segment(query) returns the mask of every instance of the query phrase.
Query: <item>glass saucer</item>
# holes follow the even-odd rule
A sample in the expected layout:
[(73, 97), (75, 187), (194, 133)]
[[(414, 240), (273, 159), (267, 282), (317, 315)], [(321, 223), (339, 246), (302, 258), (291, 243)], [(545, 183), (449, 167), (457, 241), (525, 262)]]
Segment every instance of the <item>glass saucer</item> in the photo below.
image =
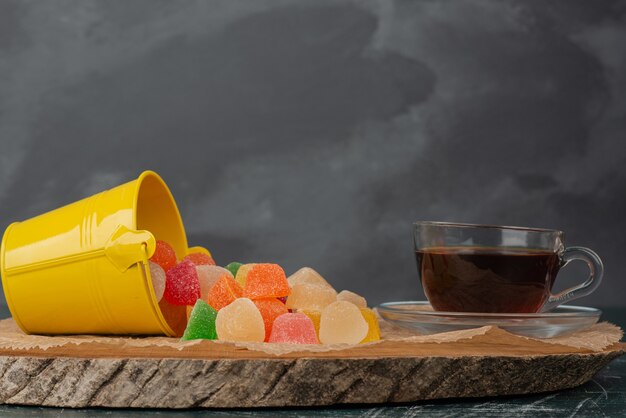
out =
[(598, 322), (601, 314), (600, 310), (594, 308), (575, 306), (562, 305), (549, 312), (533, 313), (482, 313), (448, 312), (433, 311), (428, 301), (401, 301), (383, 303), (377, 308), (381, 317), (392, 324), (417, 331), (422, 334), (430, 334), (495, 325), (511, 333), (536, 338), (549, 338), (558, 336), (587, 328)]

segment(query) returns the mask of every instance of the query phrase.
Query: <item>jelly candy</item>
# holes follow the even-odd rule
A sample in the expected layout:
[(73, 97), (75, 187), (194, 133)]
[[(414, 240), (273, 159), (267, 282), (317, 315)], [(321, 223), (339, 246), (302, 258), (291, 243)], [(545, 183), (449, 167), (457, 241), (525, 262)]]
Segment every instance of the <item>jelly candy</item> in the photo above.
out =
[(380, 340), (380, 330), (378, 320), (376, 315), (372, 309), (366, 308), (360, 308), (361, 313), (368, 325), (368, 332), (364, 339), (359, 342), (363, 343), (376, 341)]
[(162, 299), (165, 290), (166, 280), (166, 273), (158, 264), (148, 260), (149, 265), (151, 281), (157, 303)]
[(209, 289), (207, 300), (210, 305), (215, 309), (219, 311), (223, 308), (231, 303), (238, 298), (242, 298), (243, 292), (238, 283), (231, 277), (227, 275), (222, 275), (216, 283)]
[(362, 341), (368, 335), (368, 324), (361, 313), (360, 309), (350, 302), (344, 301), (336, 301), (325, 307), (321, 313), (319, 335), (320, 341), (325, 344), (356, 344)]
[(236, 277), (239, 269), (242, 265), (242, 263), (238, 262), (232, 262), (225, 266), (225, 268), (229, 270), (233, 276), (234, 277)]
[(177, 264), (177, 260), (175, 252), (173, 248), (165, 241), (157, 240), (156, 245), (155, 251), (150, 260), (156, 263), (162, 267), (165, 272), (166, 272)]
[(187, 250), (187, 254), (198, 253), (202, 253), (207, 255), (212, 258), (213, 258), (212, 254), (207, 248), (199, 246), (195, 246), (193, 247), (189, 247)]
[(276, 298), (284, 304), (286, 304), (287, 298), (288, 297), (284, 296), (282, 297)]
[(197, 273), (194, 264), (188, 261), (184, 261), (169, 269), (166, 273), (166, 284), (164, 294), (166, 301), (174, 305), (194, 305), (196, 301), (200, 296), (200, 286)]
[(293, 287), (298, 284), (304, 283), (320, 285), (325, 285), (331, 287), (329, 283), (317, 272), (313, 269), (309, 267), (303, 267), (291, 275), (288, 279), (289, 285)]
[(299, 310), (296, 312), (304, 314), (310, 318), (314, 326), (314, 328), (319, 340), (319, 331), (321, 312), (316, 310)]
[(200, 265), (195, 267), (196, 269), (200, 285), (201, 298), (208, 301), (208, 294), (213, 285), (224, 275), (229, 277), (232, 279), (233, 277), (229, 271), (222, 267), (217, 266), (213, 265)]
[(248, 273), (245, 281), (244, 292), (244, 296), (251, 299), (266, 298), (271, 297), (276, 298), (290, 295), (290, 288), (283, 270), (278, 264), (263, 263), (254, 265)]
[(235, 280), (239, 283), (242, 288), (246, 287), (245, 286), (246, 279), (249, 272), (254, 265), (257, 265), (254, 263), (250, 263), (246, 264), (240, 265), (235, 276)]
[(214, 309), (201, 299), (198, 299), (195, 304), (191, 313), (184, 333), (181, 339), (182, 340), (206, 339), (213, 340), (217, 338), (216, 327), (215, 322), (217, 313)]
[(268, 342), (273, 343), (311, 344), (318, 344), (319, 342), (314, 327), (313, 323), (309, 317), (301, 313), (287, 313), (278, 317), (274, 322)]
[(359, 295), (348, 290), (342, 290), (337, 296), (337, 300), (344, 300), (352, 303), (356, 306), (360, 308), (367, 308), (367, 304), (366, 299)]
[(261, 299), (257, 299), (252, 301), (257, 307), (262, 316), (264, 322), (265, 330), (265, 342), (269, 338), (274, 320), (281, 315), (288, 313), (288, 309), (286, 308), (285, 304), (281, 302), (275, 298), (265, 298)]
[(291, 292), (287, 299), (286, 304), (287, 308), (296, 310), (300, 309), (313, 310), (321, 310), (331, 303), (335, 302), (337, 297), (335, 290), (328, 286), (305, 283), (299, 283), (292, 287)]
[(184, 260), (190, 261), (191, 262), (197, 266), (204, 265), (216, 265), (215, 261), (208, 255), (204, 253), (198, 252), (194, 252), (196, 253), (191, 253), (184, 257)]
[(265, 330), (262, 316), (255, 304), (249, 298), (239, 298), (218, 311), (216, 319), (216, 329), (219, 340), (231, 341), (254, 342), (263, 342), (265, 337)]

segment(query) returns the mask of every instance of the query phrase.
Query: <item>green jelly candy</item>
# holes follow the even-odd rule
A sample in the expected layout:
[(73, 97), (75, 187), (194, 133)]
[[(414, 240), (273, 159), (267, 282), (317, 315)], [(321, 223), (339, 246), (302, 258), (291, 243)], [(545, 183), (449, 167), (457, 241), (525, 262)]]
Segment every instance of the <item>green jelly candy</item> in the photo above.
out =
[(200, 339), (207, 339), (212, 340), (217, 339), (215, 320), (218, 312), (201, 299), (198, 299), (195, 304), (193, 309), (190, 314), (186, 329), (180, 341)]
[(225, 268), (231, 272), (234, 278), (235, 277), (236, 277), (238, 271), (242, 264), (243, 263), (237, 262), (230, 262)]

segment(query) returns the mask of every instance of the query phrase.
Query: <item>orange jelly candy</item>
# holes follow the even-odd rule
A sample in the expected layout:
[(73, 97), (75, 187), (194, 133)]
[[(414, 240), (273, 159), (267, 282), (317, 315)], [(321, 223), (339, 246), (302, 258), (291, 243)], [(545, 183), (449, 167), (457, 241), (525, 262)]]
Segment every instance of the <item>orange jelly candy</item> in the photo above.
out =
[(217, 311), (233, 302), (234, 300), (243, 296), (243, 291), (237, 282), (231, 277), (227, 275), (223, 275), (211, 288), (208, 293), (207, 303)]
[(177, 258), (174, 250), (167, 242), (160, 240), (156, 240), (156, 246), (155, 251), (150, 260), (154, 262), (160, 266), (166, 272), (177, 264)]
[(195, 253), (191, 253), (184, 257), (184, 261), (185, 260), (191, 261), (194, 265), (198, 266), (201, 265), (216, 265), (215, 261), (208, 255), (204, 253), (197, 252)]
[(253, 266), (250, 270), (247, 276), (244, 289), (244, 296), (251, 299), (270, 298), (278, 298), (290, 295), (290, 287), (283, 269), (278, 264), (260, 263)]
[(275, 319), (281, 315), (288, 313), (288, 309), (286, 307), (284, 303), (275, 298), (265, 298), (261, 299), (257, 299), (252, 301), (257, 307), (261, 314), (265, 327), (265, 341), (267, 342), (269, 338), (272, 328)]

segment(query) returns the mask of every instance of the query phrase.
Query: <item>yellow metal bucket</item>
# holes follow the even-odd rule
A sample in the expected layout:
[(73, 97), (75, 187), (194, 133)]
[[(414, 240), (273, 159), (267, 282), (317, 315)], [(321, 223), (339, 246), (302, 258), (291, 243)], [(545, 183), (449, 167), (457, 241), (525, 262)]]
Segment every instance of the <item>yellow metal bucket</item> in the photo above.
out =
[(145, 171), (135, 180), (36, 217), (9, 225), (4, 233), (1, 249), (1, 269), (3, 289), (13, 318), (24, 332), (40, 334), (163, 334), (172, 336), (180, 332), (165, 318), (154, 295), (148, 262), (155, 250), (155, 236), (171, 244), (180, 258), (186, 254), (187, 244), (184, 228), (175, 202), (166, 184), (155, 172)]

